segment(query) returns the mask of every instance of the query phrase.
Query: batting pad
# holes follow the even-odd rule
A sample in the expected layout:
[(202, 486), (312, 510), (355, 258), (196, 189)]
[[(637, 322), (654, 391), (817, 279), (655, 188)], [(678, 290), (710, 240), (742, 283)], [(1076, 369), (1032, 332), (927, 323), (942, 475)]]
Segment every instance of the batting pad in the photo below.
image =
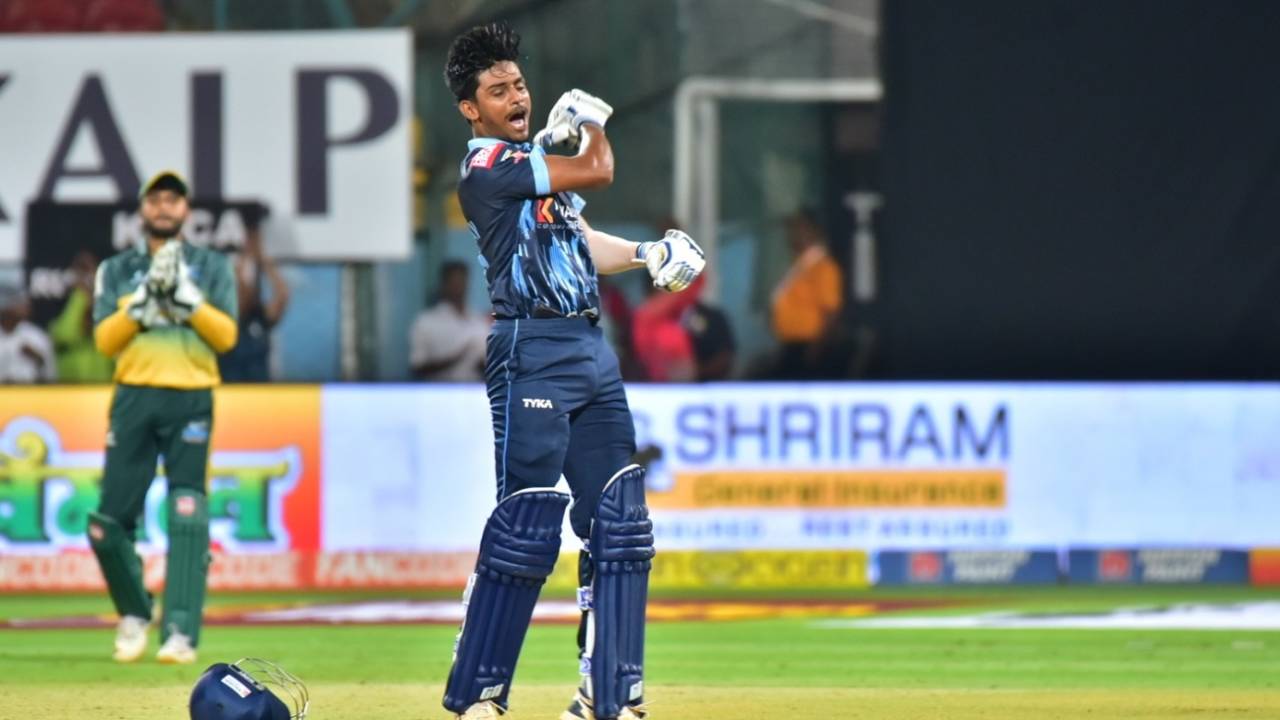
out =
[(506, 708), (515, 667), (540, 589), (552, 571), (559, 553), (564, 512), (569, 502), (569, 494), (552, 489), (535, 488), (514, 493), (501, 501), (488, 520), (482, 537), (476, 569), (464, 596), (465, 618), (459, 634), (443, 702), (445, 708), (460, 713), (476, 702), (490, 700)]
[(594, 576), (590, 601), (589, 644), (590, 656), (583, 659), (583, 671), (589, 675), (595, 718), (616, 718), (625, 706), (642, 703), (645, 617), (649, 573), (655, 553), (653, 527), (645, 501), (644, 468), (632, 464), (616, 473), (603, 490), (590, 535), (590, 554), (594, 562)]
[(169, 492), (167, 513), (169, 545), (167, 559), (162, 626), (162, 642), (175, 632), (186, 635), (194, 646), (198, 643), (206, 586), (208, 566), (210, 562), (207, 502), (204, 494), (188, 489), (176, 489)]
[(152, 596), (144, 589), (142, 563), (136, 551), (132, 538), (117, 521), (109, 516), (92, 511), (89, 515), (88, 533), (90, 544), (98, 561), (111, 598), (119, 615), (140, 617), (149, 621), (152, 616)]

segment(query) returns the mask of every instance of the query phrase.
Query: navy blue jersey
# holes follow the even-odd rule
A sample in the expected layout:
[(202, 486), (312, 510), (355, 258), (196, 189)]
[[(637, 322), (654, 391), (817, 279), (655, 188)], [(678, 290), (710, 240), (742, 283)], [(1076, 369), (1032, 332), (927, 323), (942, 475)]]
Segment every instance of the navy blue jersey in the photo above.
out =
[(544, 149), (528, 143), (511, 143), (492, 138), (476, 138), (468, 142), (468, 152), (462, 164), (459, 194), (461, 208), (478, 243), (494, 313), (501, 318), (598, 316), (599, 299), (596, 273), (578, 215), (585, 202), (573, 192), (551, 193)]

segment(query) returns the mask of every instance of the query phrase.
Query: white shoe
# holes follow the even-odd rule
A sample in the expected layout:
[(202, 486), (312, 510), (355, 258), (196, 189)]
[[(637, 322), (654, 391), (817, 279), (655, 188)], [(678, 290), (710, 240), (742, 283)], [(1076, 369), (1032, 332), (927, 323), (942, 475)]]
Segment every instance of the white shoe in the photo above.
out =
[(166, 640), (157, 653), (156, 657), (157, 661), (163, 664), (193, 664), (197, 658), (197, 652), (186, 635), (175, 632)]
[[(596, 720), (591, 703), (580, 687), (575, 693), (574, 697), (569, 706), (561, 715), (561, 720)], [(618, 716), (618, 720), (645, 720), (649, 714), (640, 704), (635, 706), (624, 706)]]
[(500, 717), (503, 713), (502, 708), (492, 701), (483, 701), (472, 705), (463, 713), (456, 716), (459, 720), (493, 720)]
[(145, 653), (148, 641), (147, 633), (149, 621), (143, 618), (135, 616), (123, 616), (117, 626), (113, 657), (116, 662), (129, 663), (138, 660)]

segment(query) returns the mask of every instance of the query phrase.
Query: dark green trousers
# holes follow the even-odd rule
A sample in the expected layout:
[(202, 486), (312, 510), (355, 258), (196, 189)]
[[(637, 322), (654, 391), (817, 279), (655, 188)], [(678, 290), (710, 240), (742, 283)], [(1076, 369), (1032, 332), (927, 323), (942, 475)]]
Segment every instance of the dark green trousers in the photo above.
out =
[(193, 645), (198, 643), (210, 560), (206, 481), (212, 418), (212, 390), (184, 390), (118, 385), (112, 401), (106, 459), (99, 511), (90, 515), (88, 534), (118, 614), (152, 619), (152, 599), (143, 586), (142, 564), (134, 546), (137, 521), (144, 508), (146, 493), (155, 476), (158, 457), (163, 457), (168, 486), (166, 512), (169, 546), (167, 555), (162, 642), (175, 632), (185, 634)]
[(205, 494), (213, 407), (212, 391), (208, 389), (184, 390), (126, 385), (117, 385), (112, 401), (99, 513), (111, 517), (131, 534), (144, 507), (145, 495), (155, 476), (158, 457), (163, 456), (169, 492), (182, 488)]

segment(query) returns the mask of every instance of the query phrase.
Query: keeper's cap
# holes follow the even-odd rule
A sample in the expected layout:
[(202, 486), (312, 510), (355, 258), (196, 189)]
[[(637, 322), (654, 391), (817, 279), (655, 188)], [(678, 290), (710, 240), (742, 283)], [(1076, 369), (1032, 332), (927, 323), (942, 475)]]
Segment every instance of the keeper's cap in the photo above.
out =
[(179, 172), (171, 170), (162, 170), (150, 178), (142, 187), (139, 194), (140, 199), (155, 190), (171, 190), (184, 197), (189, 197), (189, 185)]

